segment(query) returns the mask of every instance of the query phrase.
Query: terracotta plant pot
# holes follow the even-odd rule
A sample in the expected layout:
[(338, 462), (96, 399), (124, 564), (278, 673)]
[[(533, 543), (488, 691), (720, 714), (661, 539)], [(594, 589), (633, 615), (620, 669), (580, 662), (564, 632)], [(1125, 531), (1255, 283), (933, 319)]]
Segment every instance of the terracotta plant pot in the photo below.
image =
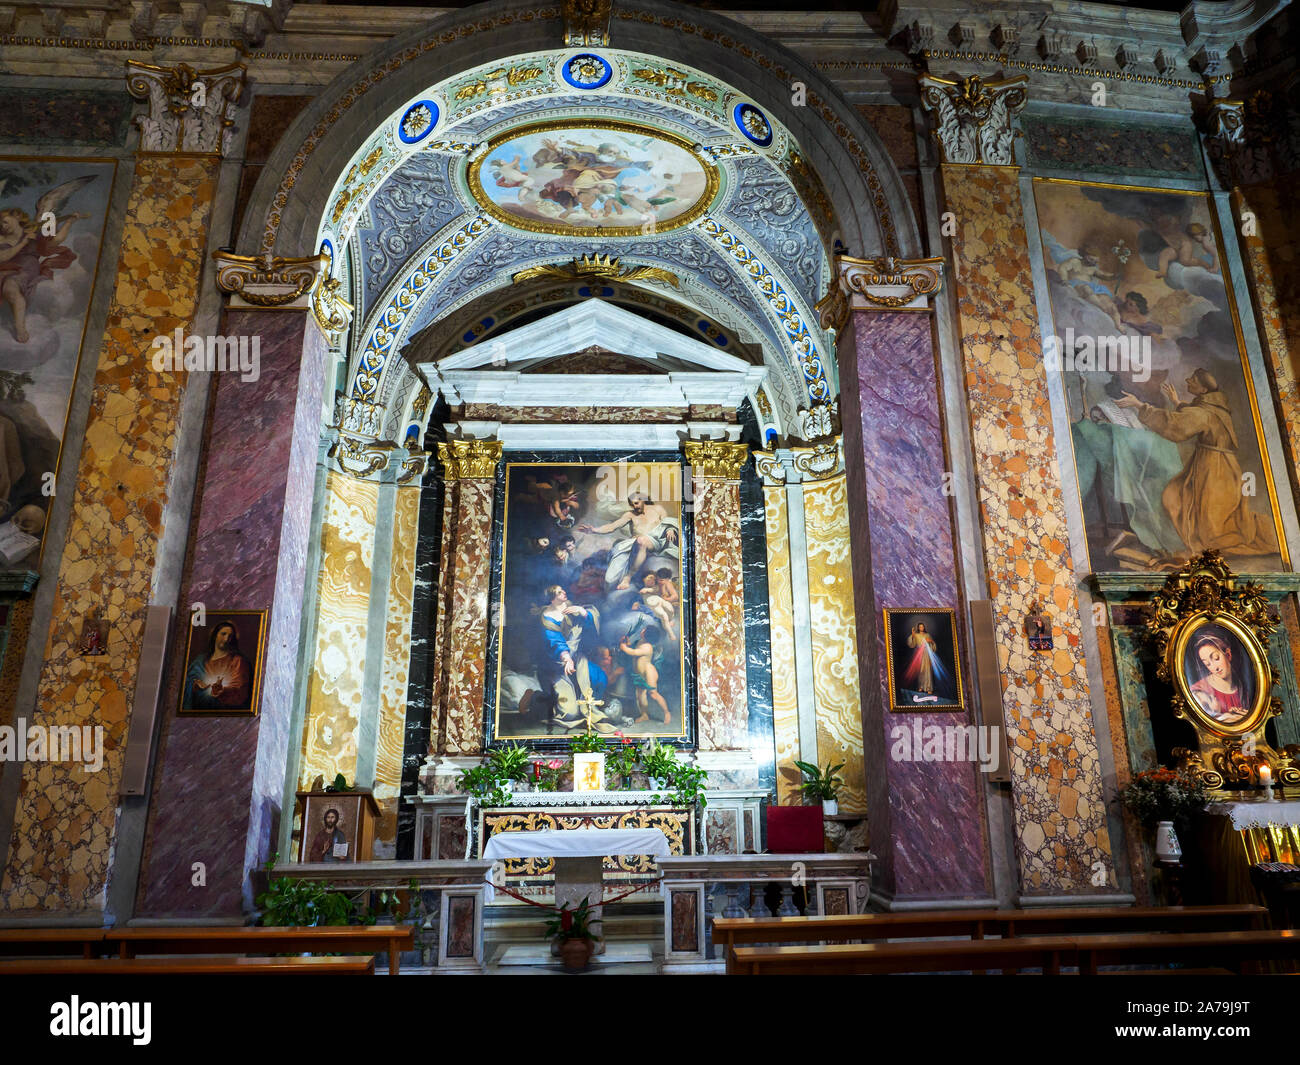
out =
[(579, 938), (572, 938), (561, 941), (559, 951), (565, 970), (573, 972), (581, 971), (587, 967), (594, 948), (594, 943), (590, 940)]

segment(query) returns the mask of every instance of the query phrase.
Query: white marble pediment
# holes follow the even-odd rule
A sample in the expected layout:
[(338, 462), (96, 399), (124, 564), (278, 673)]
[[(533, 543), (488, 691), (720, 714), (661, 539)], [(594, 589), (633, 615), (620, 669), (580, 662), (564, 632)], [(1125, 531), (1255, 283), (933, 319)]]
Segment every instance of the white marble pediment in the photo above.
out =
[[(766, 370), (613, 304), (591, 298), (435, 362), (418, 364), (433, 390), (440, 391), (450, 403), (494, 404), (507, 407), (592, 406), (688, 407), (707, 403), (737, 407), (765, 378)], [(583, 356), (592, 349), (615, 353), (631, 363), (616, 375), (585, 372), (591, 361)], [(566, 356), (574, 361), (575, 373), (564, 372)], [(627, 372), (643, 366), (645, 372)]]

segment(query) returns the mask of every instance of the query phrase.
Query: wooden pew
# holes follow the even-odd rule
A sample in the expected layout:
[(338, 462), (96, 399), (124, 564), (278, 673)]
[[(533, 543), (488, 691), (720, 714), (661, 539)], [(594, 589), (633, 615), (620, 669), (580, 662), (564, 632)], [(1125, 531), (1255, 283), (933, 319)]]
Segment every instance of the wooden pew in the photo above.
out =
[(745, 944), (959, 937), (972, 940), (1003, 937), (1142, 931), (1226, 931), (1266, 927), (1267, 908), (1253, 905), (1218, 905), (1199, 907), (1111, 907), (946, 911), (773, 918), (713, 918), (714, 942), (730, 968), (731, 948)]
[(1024, 937), (1011, 939), (917, 940), (812, 946), (752, 947), (732, 947), (732, 970), (735, 975), (842, 975), (944, 972), (1002, 969), (1041, 968), (1047, 975), (1059, 974), (1061, 967), (1076, 965), (1076, 943), (1071, 937)]
[(102, 952), (105, 930), (100, 927), (72, 928), (0, 928), (0, 957), (17, 955), (26, 956), (66, 955), (80, 954), (84, 958), (93, 958)]
[(73, 959), (67, 958), (0, 960), (0, 975), (133, 975), (228, 974), (243, 975), (374, 975), (375, 961), (373, 955), (355, 956), (260, 958), (239, 957), (221, 958), (199, 957)]
[(105, 944), (111, 950), (115, 949), (121, 958), (130, 959), (142, 955), (177, 954), (280, 954), (306, 952), (351, 954), (387, 951), (390, 975), (398, 975), (400, 951), (414, 949), (414, 927), (410, 925), (371, 925), (364, 926), (287, 927), (215, 926), (139, 927), (107, 930), (104, 934)]
[(1096, 975), (1099, 966), (1153, 963), (1224, 967), (1240, 973), (1258, 974), (1265, 971), (1262, 962), (1300, 963), (1300, 931), (1293, 929), (1277, 930), (1255, 930), (1227, 933), (1165, 933), (1086, 937), (1076, 937), (1079, 972), (1088, 975)]
[(1264, 962), (1300, 962), (1300, 931), (1287, 929), (1226, 932), (1101, 934), (974, 940), (912, 940), (876, 943), (732, 948), (734, 972), (740, 975), (841, 975), (1039, 969), (1046, 975), (1058, 975), (1063, 968), (1076, 968), (1083, 975), (1096, 975), (1100, 966), (1173, 963), (1238, 972), (1260, 972)]

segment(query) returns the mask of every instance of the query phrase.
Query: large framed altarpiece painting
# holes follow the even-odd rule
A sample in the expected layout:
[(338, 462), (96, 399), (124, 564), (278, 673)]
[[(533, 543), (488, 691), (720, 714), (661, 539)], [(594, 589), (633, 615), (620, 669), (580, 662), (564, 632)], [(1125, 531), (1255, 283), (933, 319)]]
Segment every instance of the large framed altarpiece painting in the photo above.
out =
[(498, 479), (489, 642), (488, 713), (491, 740), (524, 740), (541, 747), (588, 732), (693, 743), (692, 683), (693, 603), (691, 575), (692, 533), (683, 462), (678, 454), (531, 454), (506, 457)]
[(1275, 490), (1221, 239), (1208, 194), (1039, 178), (1033, 183), (1054, 334), (1044, 338), (1045, 361), (1061, 372), (1091, 569), (1096, 572), (1174, 570), (1201, 551), (1216, 550), (1236, 571), (1271, 572), (1290, 568), (1278, 518)]

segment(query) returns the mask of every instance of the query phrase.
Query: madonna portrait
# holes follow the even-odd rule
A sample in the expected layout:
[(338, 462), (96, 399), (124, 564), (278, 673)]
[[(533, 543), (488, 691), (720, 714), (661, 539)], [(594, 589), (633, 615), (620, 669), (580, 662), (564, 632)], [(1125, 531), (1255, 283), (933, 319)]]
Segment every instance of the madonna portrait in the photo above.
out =
[(1189, 704), (1198, 709), (1213, 723), (1228, 727), (1239, 726), (1249, 718), (1255, 708), (1260, 687), (1255, 657), (1235, 627), (1215, 622), (1204, 621), (1189, 630), (1181, 656), (1182, 678)]

